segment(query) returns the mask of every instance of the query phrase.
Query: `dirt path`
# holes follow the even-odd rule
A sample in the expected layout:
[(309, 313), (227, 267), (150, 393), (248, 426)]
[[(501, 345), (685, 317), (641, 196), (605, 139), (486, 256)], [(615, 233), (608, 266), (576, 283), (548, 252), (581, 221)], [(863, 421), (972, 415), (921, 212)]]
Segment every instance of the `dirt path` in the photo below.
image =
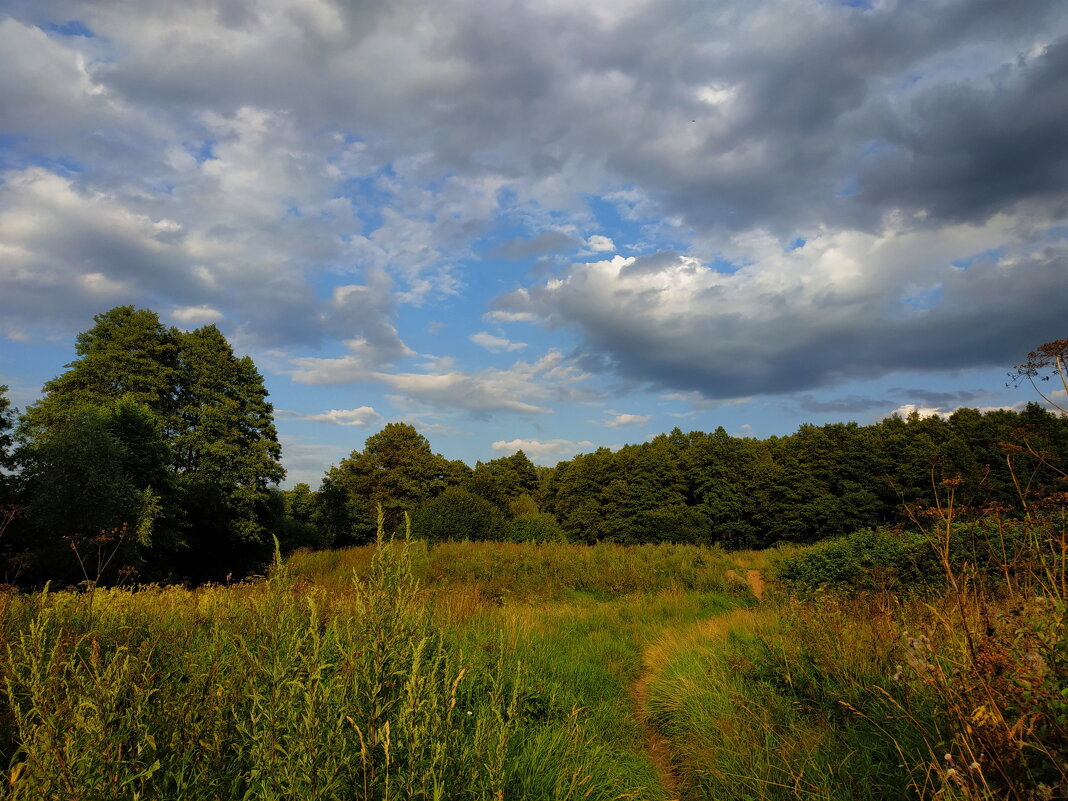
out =
[(672, 801), (678, 801), (677, 780), (671, 764), (668, 742), (656, 729), (654, 725), (649, 721), (646, 708), (648, 696), (648, 687), (652, 677), (647, 667), (643, 667), (643, 672), (631, 688), (631, 695), (634, 703), (635, 715), (644, 730), (648, 755), (656, 771), (661, 784)]
[[(745, 571), (745, 579), (754, 595), (758, 601), (762, 600), (766, 587), (765, 582), (759, 569), (749, 569)], [(726, 571), (726, 575), (730, 578), (740, 578), (738, 570), (731, 569)]]

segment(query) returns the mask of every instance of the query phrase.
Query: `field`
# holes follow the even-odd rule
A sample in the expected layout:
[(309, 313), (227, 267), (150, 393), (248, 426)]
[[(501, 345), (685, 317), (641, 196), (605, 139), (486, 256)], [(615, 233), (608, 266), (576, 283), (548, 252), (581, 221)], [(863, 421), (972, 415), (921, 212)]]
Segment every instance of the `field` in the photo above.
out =
[(719, 799), (1054, 798), (1064, 791), (1068, 664), (1064, 617), (1063, 529), (1044, 526), (1042, 544), (1061, 573), (1028, 571), (1032, 583), (994, 594), (966, 588), (910, 599), (888, 592), (853, 595), (787, 586), (774, 579), (808, 551), (736, 553), (686, 546), (391, 542), (340, 551), (296, 553), (260, 579), (227, 586), (109, 589), (3, 596), (3, 703), (0, 742), (8, 772), (0, 797), (14, 799)]

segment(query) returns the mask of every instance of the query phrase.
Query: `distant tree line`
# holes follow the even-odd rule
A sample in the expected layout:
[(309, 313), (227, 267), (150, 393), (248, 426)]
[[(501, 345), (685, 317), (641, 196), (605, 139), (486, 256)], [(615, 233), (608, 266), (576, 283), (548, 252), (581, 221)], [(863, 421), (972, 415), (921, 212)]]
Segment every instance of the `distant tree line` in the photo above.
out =
[[(641, 444), (579, 455), (552, 468), (535, 466), (522, 452), (470, 466), (434, 453), (427, 439), (408, 423), (390, 423), (328, 471), (315, 491), (306, 483), (281, 491), (281, 452), (263, 379), (249, 357), (239, 357), (213, 324), (187, 332), (163, 325), (153, 312), (124, 305), (97, 316), (93, 327), (76, 338), (76, 359), (44, 387), (44, 397), (18, 417), (0, 386), (0, 581), (201, 581), (243, 576), (264, 566), (276, 537), (283, 549), (340, 547), (373, 541), (380, 509), (387, 531), (402, 532), (409, 523), (415, 536), (427, 539), (719, 544), (731, 548), (760, 548), (780, 542), (809, 543), (870, 527), (906, 522), (918, 508), (937, 502), (944, 481), (952, 480), (961, 514), (991, 505), (1020, 514), (1041, 505), (1043, 498), (1064, 490), (1064, 473), (1057, 466), (1068, 452), (1068, 420), (1031, 403), (1021, 411), (960, 409), (948, 417), (890, 417), (877, 424), (802, 425), (793, 435), (760, 439), (677, 429)], [(1067, 342), (1030, 355), (1017, 374), (1032, 381), (1061, 366)]]
[(536, 468), (522, 452), (468, 468), (433, 453), (427, 440), (409, 425), (394, 423), (368, 439), (365, 447), (328, 471), (317, 494), (304, 484), (286, 494), (288, 508), (324, 546), (365, 543), (374, 535), (376, 506), (386, 508), (387, 525), (396, 530), (406, 510), (418, 535), (428, 538), (600, 541), (628, 544), (668, 542), (759, 548), (780, 542), (809, 543), (873, 526), (899, 524), (937, 501), (946, 480), (953, 480), (959, 512), (965, 515), (993, 506), (1016, 512), (1063, 488), (1062, 474), (1054, 467), (1068, 451), (1068, 420), (1029, 403), (1022, 411), (961, 409), (946, 418), (913, 414), (866, 426), (855, 424), (803, 425), (793, 435), (763, 439), (732, 437), (720, 427), (711, 433), (675, 430), (645, 443), (579, 455), (552, 468)]

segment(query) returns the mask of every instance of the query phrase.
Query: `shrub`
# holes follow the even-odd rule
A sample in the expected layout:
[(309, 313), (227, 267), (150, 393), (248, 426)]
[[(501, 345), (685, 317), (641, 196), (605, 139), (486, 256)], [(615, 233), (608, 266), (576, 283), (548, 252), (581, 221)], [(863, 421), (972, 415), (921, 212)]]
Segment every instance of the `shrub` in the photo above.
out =
[(450, 540), (460, 540), (481, 541), (495, 539), (501, 530), (500, 513), (492, 503), (461, 488), (454, 487), (446, 490), (440, 495), (420, 505), (413, 516), (413, 530), (417, 536), (431, 542)]
[(541, 543), (548, 542), (565, 542), (566, 538), (563, 531), (552, 514), (546, 513), (535, 513), (521, 516), (509, 521), (503, 529), (503, 538), (508, 541)]

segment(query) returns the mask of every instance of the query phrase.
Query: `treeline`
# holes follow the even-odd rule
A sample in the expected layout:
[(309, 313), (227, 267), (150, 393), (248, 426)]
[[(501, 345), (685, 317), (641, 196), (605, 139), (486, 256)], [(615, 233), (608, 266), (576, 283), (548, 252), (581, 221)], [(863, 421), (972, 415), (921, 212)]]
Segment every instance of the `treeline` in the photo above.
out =
[[(535, 466), (522, 452), (470, 466), (434, 453), (427, 439), (409, 424), (391, 423), (326, 473), (317, 491), (304, 483), (282, 492), (281, 450), (262, 377), (249, 357), (237, 357), (225, 337), (212, 324), (187, 332), (163, 325), (153, 312), (123, 305), (102, 314), (76, 341), (77, 358), (44, 387), (44, 398), (17, 417), (0, 386), (0, 582), (204, 581), (238, 577), (263, 568), (277, 539), (284, 551), (363, 544), (373, 539), (381, 509), (387, 531), (402, 531), (409, 520), (416, 536), (426, 539), (721, 544), (729, 548), (755, 548), (782, 542), (806, 543), (905, 520), (920, 506), (934, 504), (951, 480), (958, 507), (996, 504), (1017, 512), (1064, 487), (1056, 464), (1068, 451), (1068, 420), (1032, 404), (1021, 411), (960, 409), (949, 417), (892, 417), (874, 425), (804, 425), (793, 435), (762, 440), (678, 429), (646, 443), (579, 455), (552, 468)], [(1032, 379), (1062, 365), (1066, 343), (1058, 340), (1031, 354), (1017, 373)]]
[(1068, 421), (1031, 403), (1021, 411), (960, 409), (948, 417), (890, 417), (875, 425), (802, 425), (794, 435), (764, 439), (731, 437), (721, 427), (711, 433), (673, 431), (645, 443), (580, 455), (553, 468), (536, 468), (522, 452), (470, 467), (433, 453), (427, 440), (408, 424), (390, 424), (327, 473), (317, 494), (304, 484), (286, 493), (287, 510), (309, 547), (363, 544), (374, 535), (377, 507), (385, 510), (387, 526), (399, 527), (407, 511), (419, 536), (429, 539), (567, 540), (581, 542), (721, 544), (729, 548), (762, 548), (779, 542), (808, 543), (869, 527), (907, 522), (953, 492), (958, 514), (966, 516), (994, 506), (1017, 513), (1064, 487), (1055, 465), (1068, 450)]

